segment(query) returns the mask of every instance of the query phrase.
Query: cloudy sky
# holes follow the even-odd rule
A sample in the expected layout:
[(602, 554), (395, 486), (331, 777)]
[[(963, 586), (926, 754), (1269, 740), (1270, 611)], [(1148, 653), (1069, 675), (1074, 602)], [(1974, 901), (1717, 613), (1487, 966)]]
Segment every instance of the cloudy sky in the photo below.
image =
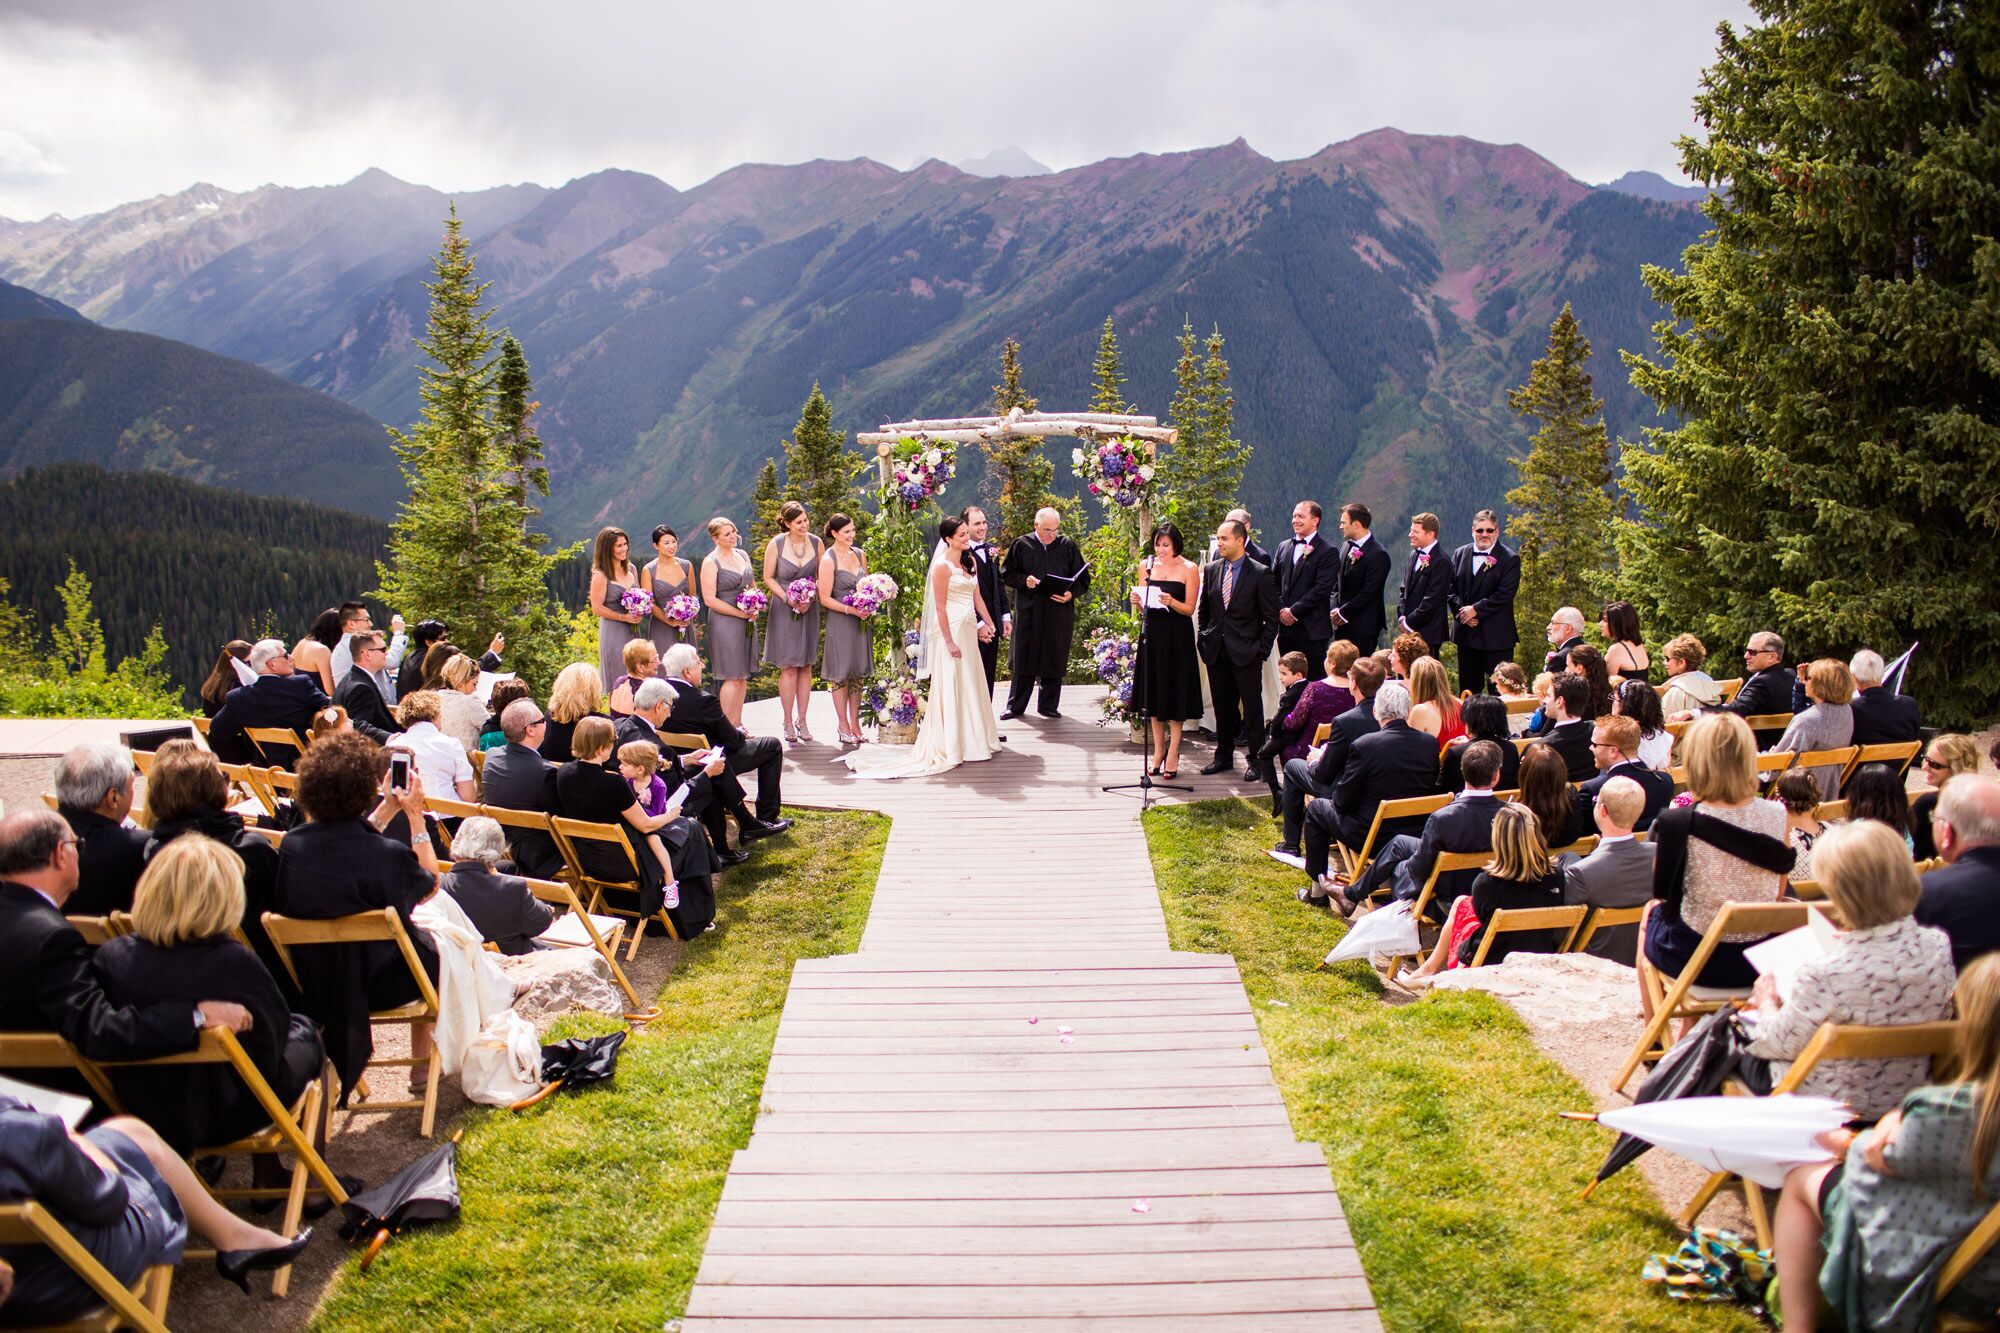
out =
[(929, 156), (961, 161), (1013, 143), (1057, 169), (1134, 152), (1192, 149), (1243, 137), (1266, 156), (1291, 159), (1381, 125), (1528, 145), (1587, 182), (1646, 168), (1679, 180), (1674, 138), (1692, 128), (1690, 104), (1720, 21), (1747, 22), (1742, 0), (1558, 1), (1530, 6), (1479, 0), (1014, 0), (1004, 5), (888, 0), (771, 0), (716, 4), (604, 0), (572, 5), (495, 0), (354, 0), (314, 6), (232, 0), (0, 0), (0, 217), (74, 216), (206, 181), (228, 188), (338, 183), (371, 166), (448, 190), (530, 180), (553, 185), (606, 166), (644, 170), (685, 189), (738, 162), (870, 157), (903, 168)]

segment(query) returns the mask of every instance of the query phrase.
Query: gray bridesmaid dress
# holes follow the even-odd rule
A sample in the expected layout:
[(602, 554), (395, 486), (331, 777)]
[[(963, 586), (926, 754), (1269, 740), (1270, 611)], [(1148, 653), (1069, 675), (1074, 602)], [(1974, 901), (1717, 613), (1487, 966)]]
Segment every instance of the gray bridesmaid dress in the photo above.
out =
[[(768, 612), (769, 622), (764, 653), (767, 664), (782, 667), (813, 667), (818, 657), (820, 608), (816, 598), (804, 614), (795, 613), (787, 602), (774, 595)], [(819, 537), (811, 537), (812, 549), (805, 563), (795, 563), (789, 559), (781, 539), (774, 567), (775, 580), (780, 588), (785, 588), (801, 576), (816, 579), (822, 548)]]
[[(720, 614), (710, 614), (709, 621), (710, 670), (716, 680), (747, 680), (756, 670), (758, 655), (756, 622)], [(733, 606), (739, 593), (757, 582), (754, 568), (739, 572), (725, 564), (716, 562), (716, 597)]]
[[(635, 627), (621, 621), (600, 618), (598, 624), (600, 674), (607, 693), (612, 690), (616, 681), (625, 674), (622, 651), (636, 633), (643, 633), (643, 627)], [(607, 578), (603, 604), (606, 609), (623, 613), (620, 600), (631, 584), (618, 582)], [(627, 572), (636, 572), (628, 565)]]
[[(872, 622), (846, 613), (829, 612), (825, 638), (824, 664), (821, 674), (829, 682), (840, 684), (866, 679), (872, 675)], [(844, 601), (853, 591), (863, 571), (850, 571), (835, 566), (830, 593), (836, 601)]]
[[(651, 589), (656, 607), (663, 607), (670, 598), (684, 593), (699, 596), (699, 590), (695, 583), (692, 565), (685, 559), (675, 556), (675, 563), (680, 566), (683, 581), (677, 586), (662, 582), (658, 576), (658, 561), (651, 562), (648, 567), (654, 571), (650, 577)], [(647, 631), (652, 644), (663, 658), (668, 649), (682, 642), (694, 643), (701, 617), (697, 615), (696, 619), (684, 630), (669, 625), (654, 617), (648, 617)]]

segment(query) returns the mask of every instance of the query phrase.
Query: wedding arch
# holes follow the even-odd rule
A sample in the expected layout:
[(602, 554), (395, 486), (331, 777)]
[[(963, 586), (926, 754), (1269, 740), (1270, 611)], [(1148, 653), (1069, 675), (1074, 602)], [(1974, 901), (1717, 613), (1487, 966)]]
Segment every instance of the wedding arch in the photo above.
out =
[(1158, 444), (1172, 445), (1177, 440), (1176, 428), (1159, 426), (1156, 417), (1100, 413), (1023, 412), (1019, 407), (1002, 416), (927, 419), (883, 424), (877, 431), (857, 433), (857, 445), (892, 445), (908, 437), (956, 443), (993, 442), (1010, 438), (1029, 437), (1073, 436), (1092, 439), (1102, 436), (1130, 436)]

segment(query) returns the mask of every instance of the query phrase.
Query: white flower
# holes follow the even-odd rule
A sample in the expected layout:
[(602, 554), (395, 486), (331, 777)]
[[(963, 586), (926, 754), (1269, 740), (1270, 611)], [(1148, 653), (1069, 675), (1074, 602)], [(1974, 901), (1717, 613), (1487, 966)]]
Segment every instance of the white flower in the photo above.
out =
[(933, 466), (937, 465), (941, 460), (942, 456), (940, 451), (936, 449), (930, 449), (924, 456), (924, 461)]
[(1155, 468), (1151, 465), (1142, 465), (1138, 470), (1138, 474), (1142, 480), (1149, 482), (1154, 478), (1155, 472)]
[(1072, 460), (1073, 466), (1081, 466), (1084, 461), (1084, 451), (1080, 447), (1073, 449)]

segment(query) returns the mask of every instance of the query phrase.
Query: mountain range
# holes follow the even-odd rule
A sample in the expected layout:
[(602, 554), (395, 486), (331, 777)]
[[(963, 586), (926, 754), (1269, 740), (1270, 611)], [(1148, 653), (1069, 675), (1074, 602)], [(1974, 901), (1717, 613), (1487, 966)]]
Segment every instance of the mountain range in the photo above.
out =
[[(206, 185), (77, 220), (0, 221), (0, 276), (118, 328), (150, 332), (243, 359), (399, 425), (417, 416), (416, 334), (424, 327), (428, 265), (449, 206), (464, 220), (495, 315), (527, 348), (555, 487), (548, 519), (561, 539), (613, 521), (635, 530), (741, 508), (757, 466), (779, 447), (815, 379), (833, 400), (837, 427), (986, 411), (1003, 338), (1022, 340), (1025, 387), (1048, 409), (1084, 405), (1099, 326), (1111, 315), (1123, 344), (1128, 396), (1142, 411), (1165, 415), (1182, 318), (1227, 337), (1239, 434), (1255, 448), (1243, 495), (1253, 511), (1275, 518), (1298, 495), (1364, 499), (1389, 518), (1432, 508), (1455, 529), (1473, 506), (1498, 502), (1528, 431), (1505, 405), (1568, 300), (1595, 346), (1596, 382), (1612, 432), (1629, 436), (1657, 419), (1616, 360), (1619, 349), (1647, 349), (1658, 310), (1638, 279), (1642, 262), (1672, 264), (1706, 226), (1694, 205), (1583, 184), (1526, 148), (1378, 130), (1297, 161), (1275, 162), (1244, 145), (1114, 159), (1048, 175), (979, 177), (933, 160), (905, 173), (869, 160), (740, 166), (686, 191), (633, 171), (603, 171), (552, 189), (526, 184), (450, 196), (373, 171), (337, 187), (229, 192)], [(321, 494), (317, 498), (381, 513), (371, 499)]]

